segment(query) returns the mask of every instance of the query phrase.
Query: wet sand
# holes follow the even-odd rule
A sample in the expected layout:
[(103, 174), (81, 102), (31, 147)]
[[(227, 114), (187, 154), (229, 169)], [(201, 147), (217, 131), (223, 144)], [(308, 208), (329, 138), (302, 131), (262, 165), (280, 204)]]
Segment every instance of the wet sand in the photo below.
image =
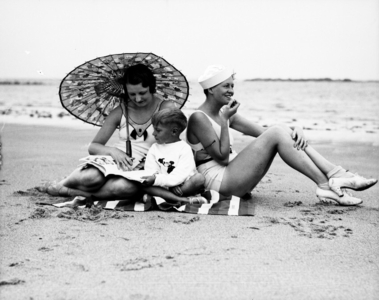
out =
[[(252, 193), (257, 203), (256, 217), (209, 216), (157, 211), (143, 212), (121, 212), (103, 211), (98, 219), (67, 217), (66, 209), (36, 205), (36, 199), (21, 193), (50, 180), (58, 180), (69, 174), (78, 163), (78, 159), (87, 155), (87, 146), (98, 129), (88, 125), (79, 128), (6, 123), (1, 132), (2, 152), (0, 218), (1, 226), (0, 299), (241, 299), (379, 299), (379, 184), (366, 191), (353, 193), (365, 200), (359, 207), (343, 207), (332, 204), (319, 204), (315, 194), (315, 184), (288, 167), (277, 157), (267, 175)], [(312, 145), (332, 161), (367, 177), (379, 178), (379, 135), (369, 133), (308, 131)], [(251, 139), (241, 136), (236, 136), (236, 150), (240, 149)]]

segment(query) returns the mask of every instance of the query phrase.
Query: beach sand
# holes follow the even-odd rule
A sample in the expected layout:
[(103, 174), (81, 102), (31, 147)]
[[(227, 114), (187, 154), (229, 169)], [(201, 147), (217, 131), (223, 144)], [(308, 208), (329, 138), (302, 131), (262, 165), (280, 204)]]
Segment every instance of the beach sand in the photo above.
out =
[[(58, 217), (64, 209), (36, 205), (35, 200), (21, 192), (51, 180), (59, 180), (70, 173), (78, 163), (78, 159), (87, 155), (87, 147), (98, 129), (90, 126), (81, 128), (12, 124), (6, 123), (1, 132), (2, 152), (0, 217), (1, 227), (0, 299), (196, 299), (379, 299), (379, 185), (362, 192), (353, 192), (365, 201), (358, 207), (319, 204), (315, 194), (315, 184), (288, 167), (277, 157), (267, 175), (253, 192), (257, 205), (255, 217), (247, 217), (195, 215), (172, 212), (153, 211), (145, 212), (108, 212), (103, 214), (101, 219), (93, 221)], [(365, 176), (379, 178), (379, 146), (377, 134), (360, 133), (314, 132), (309, 131), (311, 144), (333, 162)], [(236, 138), (236, 151), (240, 150), (250, 139), (240, 136)]]

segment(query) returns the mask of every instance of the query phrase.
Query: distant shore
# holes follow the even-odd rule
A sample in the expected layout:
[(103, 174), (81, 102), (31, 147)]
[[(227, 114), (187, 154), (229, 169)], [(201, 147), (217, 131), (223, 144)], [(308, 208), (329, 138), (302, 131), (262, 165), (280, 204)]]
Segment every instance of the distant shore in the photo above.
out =
[(271, 82), (269, 81), (276, 82), (325, 82), (379, 82), (378, 80), (353, 80), (348, 78), (342, 79), (321, 78), (303, 78), (295, 79), (287, 78), (289, 79), (275, 78), (255, 78), (251, 79), (247, 79), (243, 81), (266, 81)]
[(54, 85), (59, 84), (60, 80), (61, 79), (48, 78), (50, 79), (41, 79), (43, 80), (37, 79), (6, 79), (0, 80), (0, 85)]
[[(249, 79), (244, 79), (241, 81), (271, 82), (353, 82), (351, 83), (358, 82), (378, 83), (379, 80), (355, 80), (347, 78), (343, 79), (321, 78), (300, 78), (296, 79), (288, 78), (287, 79), (281, 78), (253, 78)], [(61, 79), (44, 79), (40, 80), (36, 79), (5, 79), (0, 81), (0, 85), (56, 85), (60, 83)], [(197, 80), (189, 80), (190, 82)]]

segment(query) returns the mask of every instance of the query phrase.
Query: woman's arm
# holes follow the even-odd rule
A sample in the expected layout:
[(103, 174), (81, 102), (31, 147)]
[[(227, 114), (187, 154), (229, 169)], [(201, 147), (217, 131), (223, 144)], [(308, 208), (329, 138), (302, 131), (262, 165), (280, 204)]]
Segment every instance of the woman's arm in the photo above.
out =
[(110, 155), (110, 147), (105, 146), (108, 141), (113, 134), (120, 122), (122, 114), (121, 108), (119, 106), (109, 114), (104, 123), (92, 141), (89, 147), (89, 153), (92, 155)]
[(257, 137), (263, 133), (266, 129), (263, 127), (253, 122), (238, 114), (236, 114), (231, 118), (231, 122), (230, 127), (240, 132), (250, 136)]
[(214, 130), (210, 121), (204, 114), (199, 112), (195, 112), (190, 116), (188, 124), (188, 134), (187, 134), (189, 142), (195, 144), (200, 142), (211, 157), (219, 163), (226, 166), (229, 162), (230, 144), (228, 125), (227, 120), (224, 120), (221, 125), (221, 138), (219, 139)]
[(131, 165), (133, 164), (132, 160), (126, 154), (126, 153), (114, 147), (105, 146), (106, 144), (113, 134), (118, 126), (120, 125), (120, 121), (122, 116), (122, 111), (120, 107), (118, 107), (112, 111), (105, 120), (104, 124), (100, 129), (91, 143), (88, 150), (91, 155), (110, 155), (116, 162), (119, 168), (123, 170), (129, 170)]

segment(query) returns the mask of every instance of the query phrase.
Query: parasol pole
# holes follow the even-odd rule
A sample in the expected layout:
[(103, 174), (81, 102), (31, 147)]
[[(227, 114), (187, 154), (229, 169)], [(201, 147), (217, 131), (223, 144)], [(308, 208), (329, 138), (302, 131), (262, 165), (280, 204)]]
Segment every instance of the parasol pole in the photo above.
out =
[(126, 154), (130, 157), (132, 157), (132, 152), (131, 143), (129, 135), (128, 110), (128, 98), (127, 93), (126, 86), (127, 85), (123, 84), (124, 92), (124, 105), (121, 105), (123, 113), (126, 119)]

